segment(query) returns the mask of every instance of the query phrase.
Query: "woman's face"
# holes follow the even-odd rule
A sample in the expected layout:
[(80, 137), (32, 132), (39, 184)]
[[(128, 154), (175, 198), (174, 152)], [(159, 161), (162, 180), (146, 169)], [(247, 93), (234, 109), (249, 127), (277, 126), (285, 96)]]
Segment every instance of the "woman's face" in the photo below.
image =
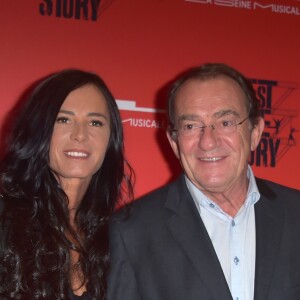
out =
[(88, 84), (71, 92), (66, 98), (60, 109), (56, 119), (51, 140), (49, 153), (50, 167), (61, 183), (75, 181), (89, 183), (92, 177), (99, 169), (103, 162), (107, 148), (110, 136), (110, 117), (106, 101), (99, 89), (93, 85)]

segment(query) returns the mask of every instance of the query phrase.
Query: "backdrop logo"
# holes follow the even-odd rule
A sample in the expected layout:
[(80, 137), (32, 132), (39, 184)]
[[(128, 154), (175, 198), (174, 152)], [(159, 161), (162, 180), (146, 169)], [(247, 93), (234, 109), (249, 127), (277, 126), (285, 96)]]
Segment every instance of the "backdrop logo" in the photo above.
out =
[(200, 4), (208, 4), (212, 5), (228, 7), (244, 9), (252, 10), (256, 10), (261, 9), (268, 10), (273, 13), (288, 14), (300, 16), (300, 8), (297, 6), (299, 2), (300, 1), (296, 2), (295, 0), (295, 5), (286, 5), (285, 1), (280, 1), (283, 3), (281, 4), (276, 4), (268, 2), (269, 3), (264, 3), (256, 1), (252, 1), (232, 0), (184, 0), (187, 2), (192, 2)]
[(102, 0), (40, 0), (39, 7), (39, 13), (43, 16), (55, 16), (55, 17), (71, 19), (96, 21), (98, 17), (98, 13), (100, 2)]
[(124, 123), (128, 123), (133, 127), (153, 128), (165, 128), (165, 122), (163, 121), (150, 119), (140, 118), (130, 118), (122, 121)]
[[(131, 116), (128, 118), (123, 119), (122, 122), (127, 124), (132, 127), (138, 127), (151, 129), (162, 128), (166, 128), (165, 113), (165, 111), (161, 109), (157, 109), (145, 107), (140, 107), (136, 106), (136, 102), (132, 100), (117, 100), (118, 107), (121, 111), (125, 111), (142, 113), (137, 116), (138, 117), (133, 117), (131, 112)], [(145, 115), (144, 113), (148, 113), (148, 117), (142, 117)], [(152, 114), (153, 116), (154, 117), (150, 118), (149, 114)]]
[(265, 129), (260, 142), (255, 152), (251, 154), (250, 164), (253, 164), (257, 166), (275, 167), (277, 162), (288, 152), (290, 148), (296, 146), (297, 142), (295, 135), (300, 131), (293, 126), (293, 121), (298, 115), (297, 111), (287, 108), (286, 105), (292, 92), (298, 87), (298, 84), (286, 82), (267, 80), (253, 79), (252, 82), (255, 89), (257, 96), (261, 103), (262, 112), (265, 122)]

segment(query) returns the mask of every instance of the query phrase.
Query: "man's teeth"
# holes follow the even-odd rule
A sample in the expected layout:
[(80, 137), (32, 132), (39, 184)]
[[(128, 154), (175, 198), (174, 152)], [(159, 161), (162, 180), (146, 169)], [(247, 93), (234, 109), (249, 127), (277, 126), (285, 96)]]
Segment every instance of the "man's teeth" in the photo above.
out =
[(206, 161), (216, 161), (221, 159), (221, 157), (203, 157), (205, 158), (201, 158), (201, 160)]
[(81, 152), (77, 152), (71, 151), (73, 152), (67, 152), (65, 153), (69, 156), (78, 157), (85, 157), (89, 156), (85, 153)]

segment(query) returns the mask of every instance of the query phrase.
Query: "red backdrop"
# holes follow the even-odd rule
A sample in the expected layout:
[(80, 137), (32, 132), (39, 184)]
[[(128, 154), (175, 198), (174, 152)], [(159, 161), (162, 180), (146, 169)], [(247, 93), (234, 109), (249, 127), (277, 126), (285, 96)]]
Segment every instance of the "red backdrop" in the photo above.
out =
[(300, 189), (298, 170), (300, 166), (299, 146), (300, 142), (300, 89), (300, 42), (300, 0), (274, 0), (245, 1), (233, 0), (56, 0), (2, 0), (0, 4), (0, 87), (1, 93), (0, 126), (7, 113), (14, 105), (22, 94), (33, 82), (50, 73), (65, 68), (80, 68), (98, 73), (106, 82), (117, 99), (124, 123), (126, 155), (136, 172), (136, 195), (139, 196), (167, 182), (179, 173), (178, 164), (167, 143), (163, 129), (165, 122), (162, 112), (165, 108), (165, 86), (175, 76), (189, 67), (208, 62), (224, 62), (238, 69), (252, 79), (262, 104), (267, 126), (261, 144), (250, 160), (256, 175), (293, 187)]

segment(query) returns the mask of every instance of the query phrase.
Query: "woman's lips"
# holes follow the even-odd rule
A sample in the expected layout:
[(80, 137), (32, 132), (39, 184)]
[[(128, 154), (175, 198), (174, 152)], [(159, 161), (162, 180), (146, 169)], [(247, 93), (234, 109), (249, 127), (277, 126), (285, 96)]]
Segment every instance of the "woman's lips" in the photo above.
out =
[(69, 157), (76, 158), (87, 158), (89, 155), (89, 153), (85, 151), (75, 150), (66, 150), (68, 151), (64, 151), (64, 154)]

